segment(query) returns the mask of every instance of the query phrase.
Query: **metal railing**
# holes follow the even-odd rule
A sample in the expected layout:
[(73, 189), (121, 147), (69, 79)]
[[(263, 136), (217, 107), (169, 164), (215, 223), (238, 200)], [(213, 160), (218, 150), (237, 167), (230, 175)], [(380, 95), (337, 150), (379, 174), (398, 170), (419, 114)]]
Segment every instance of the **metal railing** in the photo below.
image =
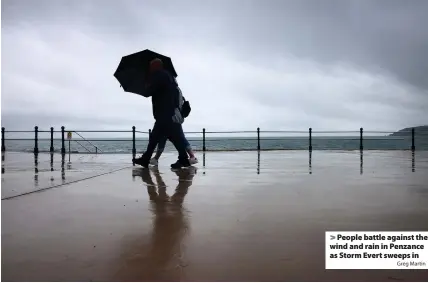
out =
[[(1, 152), (7, 151), (5, 141), (34, 141), (34, 153), (39, 153), (39, 133), (50, 133), (50, 145), (49, 152), (53, 153), (55, 150), (54, 145), (54, 141), (59, 139), (54, 139), (54, 133), (61, 133), (61, 153), (65, 155), (66, 151), (65, 141), (75, 142), (81, 146), (89, 153), (103, 153), (99, 146), (92, 142), (122, 141), (132, 141), (132, 155), (135, 156), (137, 152), (136, 147), (136, 133), (145, 134), (149, 137), (151, 133), (150, 128), (147, 132), (141, 131), (137, 131), (134, 125), (131, 130), (108, 131), (102, 130), (66, 130), (64, 126), (61, 127), (61, 131), (55, 131), (52, 126), (49, 131), (40, 130), (36, 125), (33, 131), (6, 131), (3, 126), (1, 130)], [(261, 145), (261, 141), (267, 141), (284, 140), (284, 138), (273, 137), (267, 138), (261, 138), (261, 133), (266, 134), (306, 134), (308, 145), (305, 149), (313, 151), (313, 134), (349, 134), (351, 133), (360, 134), (356, 137), (354, 137), (350, 140), (358, 141), (359, 147), (354, 149), (364, 150), (364, 133), (371, 134), (387, 134), (395, 131), (364, 131), (362, 127), (357, 131), (313, 131), (311, 127), (306, 131), (261, 131), (259, 127), (254, 131), (220, 131), (222, 132), (207, 131), (204, 127), (201, 132), (186, 132), (186, 134), (202, 134), (202, 152), (211, 151), (207, 147), (207, 141), (215, 141), (215, 139), (207, 139), (207, 134), (255, 134), (255, 138), (245, 138), (246, 141), (252, 140), (257, 142), (254, 148), (244, 150), (270, 150), (267, 148), (262, 149)], [(133, 136), (131, 140), (115, 139), (86, 139), (79, 133), (129, 133)], [(34, 133), (34, 138), (6, 138), (6, 133), (30, 133)], [(411, 142), (407, 149), (414, 151), (416, 150), (415, 143), (415, 130), (413, 127), (407, 134), (411, 134)], [(80, 137), (80, 139), (72, 139), (71, 136), (64, 137), (66, 133), (74, 133)], [(80, 143), (84, 141), (89, 143), (95, 150), (92, 151)], [(282, 149), (289, 149), (287, 148), (279, 148)]]
[[(72, 132), (76, 134), (80, 137), (80, 138), (87, 142), (92, 146), (93, 146), (95, 150), (95, 154), (97, 154), (99, 150), (98, 146), (94, 145), (91, 141), (86, 139), (81, 135), (78, 132), (74, 131)], [(90, 150), (83, 146), (79, 141), (75, 140), (78, 144), (85, 148), (89, 153), (90, 151)], [(102, 153), (101, 149), (100, 152)]]

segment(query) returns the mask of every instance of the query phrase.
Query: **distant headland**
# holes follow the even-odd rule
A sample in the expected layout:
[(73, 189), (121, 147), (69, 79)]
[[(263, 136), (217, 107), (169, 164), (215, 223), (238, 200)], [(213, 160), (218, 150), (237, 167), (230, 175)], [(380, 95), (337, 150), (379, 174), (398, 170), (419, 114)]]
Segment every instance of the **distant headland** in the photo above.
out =
[(423, 135), (424, 136), (428, 136), (428, 125), (424, 125), (424, 126), (411, 127), (402, 129), (398, 131), (391, 134), (389, 135), (392, 136), (407, 136), (411, 135), (412, 128), (416, 129), (415, 130), (415, 135), (419, 136)]

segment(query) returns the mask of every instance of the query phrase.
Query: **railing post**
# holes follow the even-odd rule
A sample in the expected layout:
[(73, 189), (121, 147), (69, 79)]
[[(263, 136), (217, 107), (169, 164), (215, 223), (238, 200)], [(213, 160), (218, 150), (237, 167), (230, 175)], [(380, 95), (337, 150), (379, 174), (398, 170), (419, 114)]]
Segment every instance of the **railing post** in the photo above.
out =
[(414, 151), (415, 151), (415, 130), (416, 129), (412, 128), (412, 143), (411, 150)]
[(5, 127), (2, 127), (1, 130), (1, 151), (4, 152), (5, 152)]
[(360, 128), (360, 151), (364, 150), (363, 149), (363, 128)]
[(205, 137), (206, 131), (204, 127), (203, 130), (203, 152), (207, 151), (206, 150)]
[(61, 139), (62, 141), (61, 152), (64, 156), (66, 152), (65, 145), (65, 128), (63, 125), (61, 128)]
[(260, 129), (258, 126), (257, 131), (257, 139), (258, 143), (257, 146), (257, 150), (260, 151)]
[(132, 143), (133, 141), (132, 149), (132, 153), (135, 158), (136, 152), (136, 146), (135, 135), (135, 131), (136, 127), (134, 125), (132, 128)]
[(34, 130), (35, 129), (34, 133), (35, 131), (35, 138), (34, 142), (35, 140), (34, 154), (38, 154), (39, 151), (38, 146), (38, 126), (35, 126)]
[(309, 128), (309, 151), (312, 152), (312, 128)]
[(96, 152), (95, 152), (97, 155), (98, 151), (98, 147), (96, 145), (95, 148)]
[(54, 129), (52, 126), (50, 129), (51, 133), (50, 148), (50, 152), (53, 153), (54, 151), (53, 141), (54, 139)]

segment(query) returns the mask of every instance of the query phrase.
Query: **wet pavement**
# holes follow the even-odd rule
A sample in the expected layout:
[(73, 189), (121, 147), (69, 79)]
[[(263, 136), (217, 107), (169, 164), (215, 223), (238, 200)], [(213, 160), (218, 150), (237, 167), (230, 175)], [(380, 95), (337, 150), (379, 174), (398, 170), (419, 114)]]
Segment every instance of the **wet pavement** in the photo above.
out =
[(129, 155), (71, 155), (71, 163), (57, 155), (39, 154), (36, 162), (33, 154), (7, 153), (2, 158), (2, 280), (7, 281), (427, 281), (427, 270), (324, 270), (324, 231), (428, 231), (428, 152), (389, 151), (385, 152), (370, 151), (361, 156), (359, 151), (330, 152), (326, 151), (309, 153), (302, 151), (264, 152), (220, 152), (198, 153), (200, 163), (193, 167), (175, 172), (169, 169), (169, 164), (175, 161), (173, 154), (167, 153), (162, 157), (160, 167), (147, 170), (129, 165)]

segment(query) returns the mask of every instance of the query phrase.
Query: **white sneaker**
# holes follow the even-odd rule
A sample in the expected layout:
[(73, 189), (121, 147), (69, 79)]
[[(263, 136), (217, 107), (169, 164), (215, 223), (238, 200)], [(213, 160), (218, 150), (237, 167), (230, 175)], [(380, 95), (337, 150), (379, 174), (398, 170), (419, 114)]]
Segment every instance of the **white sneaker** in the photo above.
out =
[(150, 164), (154, 166), (158, 166), (158, 160), (157, 160), (154, 158), (153, 157), (150, 161)]
[(191, 165), (197, 164), (198, 162), (197, 158), (195, 157), (191, 158), (189, 158), (189, 161)]

